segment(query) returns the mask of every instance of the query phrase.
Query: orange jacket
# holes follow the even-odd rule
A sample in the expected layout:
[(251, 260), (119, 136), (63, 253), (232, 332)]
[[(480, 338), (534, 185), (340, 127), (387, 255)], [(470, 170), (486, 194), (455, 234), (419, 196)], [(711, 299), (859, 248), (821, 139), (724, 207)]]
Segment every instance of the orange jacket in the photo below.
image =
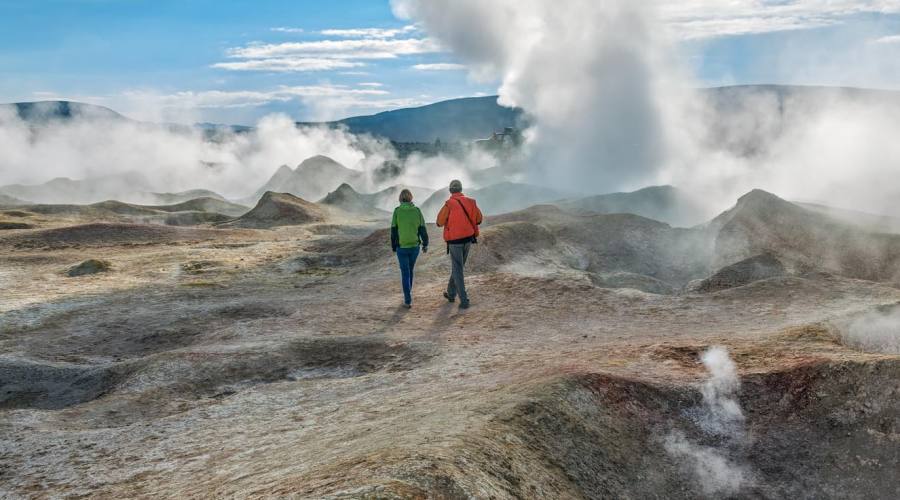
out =
[[(466, 197), (461, 193), (452, 193), (438, 214), (436, 222), (437, 226), (444, 228), (443, 236), (445, 241), (451, 242), (479, 236), (479, 226), (483, 220), (483, 216), (474, 199)], [(469, 213), (467, 218), (466, 211)]]

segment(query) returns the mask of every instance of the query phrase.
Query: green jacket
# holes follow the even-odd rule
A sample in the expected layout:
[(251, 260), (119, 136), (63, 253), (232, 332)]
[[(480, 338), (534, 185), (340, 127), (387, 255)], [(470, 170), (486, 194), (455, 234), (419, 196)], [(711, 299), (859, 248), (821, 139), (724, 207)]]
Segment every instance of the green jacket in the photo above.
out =
[(428, 244), (428, 236), (425, 224), (425, 221), (420, 209), (410, 202), (404, 202), (394, 209), (391, 225), (391, 242), (392, 250), (396, 251), (397, 248), (414, 248), (418, 247), (420, 243), (427, 248)]

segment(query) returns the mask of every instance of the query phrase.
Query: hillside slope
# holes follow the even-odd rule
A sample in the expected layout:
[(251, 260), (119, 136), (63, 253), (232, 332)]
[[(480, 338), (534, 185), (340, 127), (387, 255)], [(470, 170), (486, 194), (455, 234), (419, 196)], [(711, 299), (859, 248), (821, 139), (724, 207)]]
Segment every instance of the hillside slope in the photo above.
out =
[(349, 131), (356, 134), (369, 134), (386, 138), (398, 142), (432, 142), (438, 139), (445, 141), (471, 141), (488, 137), (493, 131), (501, 130), (505, 127), (522, 127), (523, 111), (517, 108), (507, 108), (497, 104), (497, 96), (486, 96), (447, 100), (423, 106), (386, 111), (372, 115), (351, 117), (328, 123), (332, 125), (346, 126)]
[(559, 207), (575, 213), (584, 214), (630, 213), (668, 223), (677, 226), (692, 226), (709, 219), (711, 215), (699, 201), (688, 194), (672, 186), (665, 185), (648, 187), (631, 192), (622, 192), (598, 195), (563, 201), (555, 203)]

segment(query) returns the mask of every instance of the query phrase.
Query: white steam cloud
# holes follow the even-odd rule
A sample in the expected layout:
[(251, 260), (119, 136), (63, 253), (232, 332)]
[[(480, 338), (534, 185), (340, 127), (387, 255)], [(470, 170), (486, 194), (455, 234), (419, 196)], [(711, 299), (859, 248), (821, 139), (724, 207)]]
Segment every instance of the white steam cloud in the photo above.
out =
[(705, 412), (702, 424), (705, 431), (711, 433), (735, 436), (742, 432), (744, 416), (737, 400), (736, 395), (740, 388), (740, 381), (737, 374), (736, 366), (729, 356), (725, 348), (717, 346), (709, 349), (701, 355), (701, 361), (711, 376), (701, 386)]
[[(824, 201), (870, 211), (897, 212), (895, 180), (900, 144), (894, 139), (900, 132), (900, 103), (887, 103), (889, 96), (867, 102), (839, 90), (810, 101), (800, 98), (783, 100), (772, 92), (747, 97), (747, 105), (722, 112), (689, 74), (679, 44), (684, 39), (685, 13), (675, 8), (676, 22), (672, 22), (674, 2), (654, 2), (573, 0), (562, 4), (540, 0), (454, 1), (393, 0), (395, 14), (417, 21), (429, 35), (451, 50), (477, 79), (499, 80), (500, 104), (522, 107), (531, 117), (533, 126), (528, 133), (527, 165), (533, 182), (594, 193), (627, 190), (665, 182), (686, 188), (720, 206), (732, 203), (735, 197), (757, 187), (794, 199)], [(747, 18), (755, 8), (765, 15), (785, 16), (787, 7), (742, 2), (738, 13)], [(879, 65), (856, 55), (842, 73), (870, 74)], [(785, 75), (785, 81), (808, 81), (809, 68), (796, 65), (797, 76)], [(828, 25), (837, 25), (850, 10), (828, 11)], [(749, 137), (762, 140), (756, 144), (728, 144)], [(802, 21), (789, 29), (803, 29), (815, 25)], [(692, 4), (687, 15), (705, 12)]]
[(844, 341), (848, 344), (866, 351), (890, 354), (900, 354), (900, 307), (895, 306), (887, 308), (881, 308), (864, 314), (854, 319), (843, 331)]
[[(4, 153), (0, 161), (0, 186), (23, 184), (25, 188), (12, 187), (13, 194), (26, 189), (24, 200), (39, 203), (89, 203), (110, 199), (151, 204), (155, 198), (146, 192), (176, 192), (206, 188), (229, 198), (251, 203), (250, 198), (282, 164), (292, 167), (313, 156), (323, 155), (363, 174), (352, 185), (361, 192), (373, 192), (395, 185), (422, 188), (421, 192), (445, 187), (451, 178), (459, 178), (468, 186), (477, 185), (473, 177), (497, 164), (497, 158), (478, 148), (460, 148), (452, 154), (429, 155), (414, 152), (402, 159), (389, 141), (365, 135), (354, 135), (341, 128), (322, 126), (298, 126), (286, 115), (273, 114), (262, 118), (254, 128), (240, 133), (227, 128), (217, 129), (213, 134), (196, 127), (162, 125), (133, 121), (113, 115), (103, 108), (84, 106), (75, 107), (71, 119), (44, 119), (40, 116), (54, 116), (56, 103), (47, 103), (35, 122), (22, 121), (14, 106), (0, 106), (0, 148)], [(66, 190), (53, 184), (34, 190), (26, 186), (44, 183), (58, 177), (82, 181), (79, 187)], [(336, 180), (328, 189), (337, 188), (340, 181)]]
[(413, 0), (395, 0), (396, 13), (421, 21), (428, 32), (449, 47), (480, 78), (500, 80), (500, 104), (522, 107), (534, 120), (529, 143), (533, 179), (567, 189), (579, 189), (592, 185), (595, 192), (643, 186), (667, 158), (673, 157), (670, 149), (674, 138), (666, 137), (673, 114), (666, 98), (676, 83), (671, 81), (665, 44), (658, 38), (650, 11), (637, 2), (610, 2), (576, 1), (563, 6), (538, 0), (426, 2)]
[(666, 451), (672, 456), (687, 463), (691, 471), (698, 481), (701, 489), (705, 494), (710, 496), (724, 494), (732, 495), (738, 492), (746, 485), (750, 483), (752, 476), (744, 467), (724, 456), (721, 451), (715, 448), (699, 445), (689, 441), (683, 433), (675, 431), (666, 436), (664, 443)]
[(234, 198), (247, 196), (264, 183), (280, 164), (294, 165), (313, 155), (323, 154), (349, 166), (365, 169), (380, 160), (392, 158), (393, 151), (387, 146), (369, 138), (352, 136), (343, 131), (321, 127), (298, 128), (286, 115), (273, 115), (263, 118), (252, 131), (240, 134), (225, 131), (214, 140), (207, 140), (200, 130), (186, 127), (172, 128), (144, 123), (87, 116), (76, 119), (51, 123), (34, 130), (16, 116), (14, 109), (4, 108), (0, 112), (0, 148), (4, 153), (0, 165), (0, 184), (43, 182), (55, 177), (86, 179), (136, 173), (147, 183), (141, 186), (123, 186), (123, 193), (140, 190), (177, 191), (198, 188), (209, 189)]
[(744, 426), (744, 416), (737, 399), (740, 383), (735, 365), (724, 347), (714, 346), (702, 354), (701, 360), (710, 375), (700, 388), (704, 404), (690, 413), (702, 434), (721, 442), (719, 446), (707, 446), (692, 442), (682, 431), (671, 431), (663, 441), (664, 449), (674, 458), (682, 462), (697, 480), (702, 491), (707, 495), (735, 494), (753, 482), (753, 474), (747, 467), (728, 457), (730, 448), (739, 448), (747, 442)]

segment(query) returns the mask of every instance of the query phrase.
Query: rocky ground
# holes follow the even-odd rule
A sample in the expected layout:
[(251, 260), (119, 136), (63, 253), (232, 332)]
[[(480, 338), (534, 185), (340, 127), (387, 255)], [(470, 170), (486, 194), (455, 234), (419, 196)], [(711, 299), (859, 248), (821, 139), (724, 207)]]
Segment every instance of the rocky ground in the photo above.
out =
[[(784, 271), (756, 279), (746, 273), (731, 287), (724, 279), (702, 293), (688, 284), (717, 274), (716, 227), (682, 231), (635, 216), (587, 216), (535, 211), (490, 219), (473, 254), (469, 281), (472, 309), (461, 311), (440, 296), (450, 270), (440, 243), (418, 261), (413, 309), (402, 309), (399, 277), (382, 222), (335, 218), (269, 229), (232, 226), (170, 227), (16, 210), (1, 219), (33, 225), (0, 234), (0, 497), (189, 498), (212, 497), (381, 498), (891, 498), (900, 496), (900, 355), (845, 343), (847, 319), (900, 300), (892, 275), (866, 281), (827, 264), (814, 269), (801, 249), (751, 248), (784, 258)], [(720, 410), (706, 392), (716, 373), (700, 359), (711, 346), (726, 347), (742, 384), (720, 402), (742, 415), (728, 430), (704, 424)], [(70, 277), (69, 269), (90, 258), (109, 263), (104, 271)], [(728, 220), (728, 251), (737, 263), (735, 213)]]

